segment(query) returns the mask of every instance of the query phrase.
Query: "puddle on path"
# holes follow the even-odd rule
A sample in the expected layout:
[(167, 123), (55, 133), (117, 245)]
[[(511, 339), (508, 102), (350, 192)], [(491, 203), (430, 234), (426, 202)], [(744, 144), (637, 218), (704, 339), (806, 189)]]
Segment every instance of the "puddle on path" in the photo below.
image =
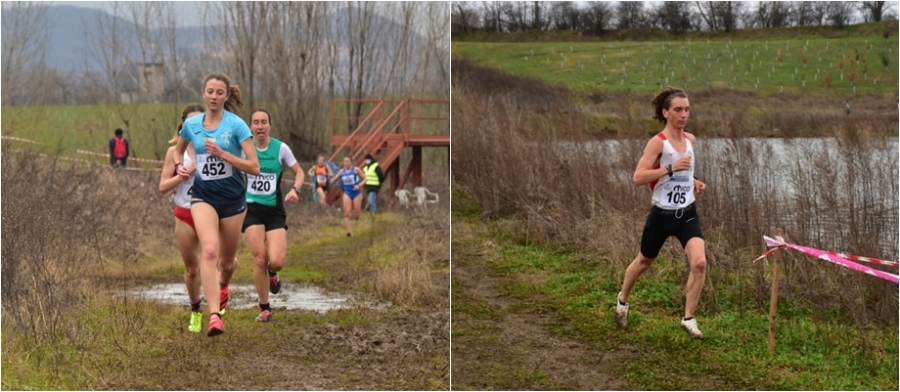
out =
[[(363, 307), (383, 309), (391, 305), (356, 300), (353, 296), (341, 294), (327, 293), (317, 286), (286, 282), (282, 281), (282, 287), (279, 293), (269, 295), (270, 305), (276, 309), (285, 308), (289, 310), (309, 310), (324, 313), (330, 310)], [(172, 283), (140, 287), (127, 292), (130, 297), (160, 302), (171, 305), (186, 306), (189, 301), (186, 288), (183, 283)], [(258, 306), (258, 297), (255, 287), (250, 284), (231, 284), (228, 309), (250, 309)]]

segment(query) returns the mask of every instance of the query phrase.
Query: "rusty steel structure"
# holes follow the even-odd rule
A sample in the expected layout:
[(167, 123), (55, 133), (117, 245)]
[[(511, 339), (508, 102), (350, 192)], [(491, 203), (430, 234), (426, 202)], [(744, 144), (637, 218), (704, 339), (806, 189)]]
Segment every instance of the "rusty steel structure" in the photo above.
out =
[[(402, 189), (410, 180), (414, 186), (422, 186), (422, 147), (446, 148), (449, 163), (450, 134), (450, 101), (445, 99), (408, 99), (404, 100), (374, 99), (359, 100), (353, 99), (337, 99), (332, 101), (330, 123), (331, 142), (335, 149), (329, 160), (336, 162), (345, 155), (349, 155), (356, 166), (362, 166), (367, 154), (374, 156), (381, 166), (392, 193), (396, 190)], [(330, 204), (339, 199), (342, 192), (339, 187), (331, 187), (327, 195), (327, 202)], [(401, 155), (406, 148), (411, 148), (412, 156), (401, 176)]]

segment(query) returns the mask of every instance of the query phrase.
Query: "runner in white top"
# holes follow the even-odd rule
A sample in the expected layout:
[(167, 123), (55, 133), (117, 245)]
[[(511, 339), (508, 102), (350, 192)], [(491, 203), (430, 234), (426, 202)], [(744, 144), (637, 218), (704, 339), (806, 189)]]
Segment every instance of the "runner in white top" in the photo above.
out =
[[(178, 139), (178, 131), (180, 131), (185, 120), (200, 114), (204, 112), (204, 107), (197, 105), (190, 105), (183, 110), (181, 121), (174, 137), (168, 142), (173, 145), (168, 149), (160, 177), (159, 190), (162, 194), (174, 191), (174, 199), (176, 206), (174, 211), (175, 221), (175, 238), (185, 266), (184, 281), (188, 292), (191, 308), (191, 318), (188, 330), (199, 334), (202, 328), (202, 313), (201, 309), (198, 249), (199, 244), (190, 210), (190, 191), (193, 184), (193, 175), (184, 181), (176, 172), (174, 157), (177, 153), (174, 145)], [(193, 158), (194, 150), (190, 146), (183, 154), (183, 164), (192, 171), (195, 167)]]
[[(694, 184), (694, 169), (692, 164), (687, 170), (673, 172), (672, 176), (666, 175), (651, 184), (652, 193), (651, 204), (665, 210), (684, 208), (694, 203), (695, 195), (692, 191)], [(681, 159), (689, 159), (693, 157), (693, 148), (690, 140), (693, 136), (689, 136), (684, 139), (686, 147), (684, 152), (679, 152), (672, 146), (672, 142), (666, 137), (664, 133), (660, 133), (657, 137), (663, 139), (663, 151), (659, 158), (659, 167), (665, 168), (675, 164)]]
[(706, 268), (705, 245), (698, 215), (694, 203), (695, 195), (705, 191), (706, 185), (694, 178), (694, 154), (693, 145), (697, 141), (693, 135), (684, 131), (690, 112), (688, 97), (683, 90), (667, 87), (652, 100), (655, 112), (654, 118), (664, 123), (666, 127), (649, 141), (634, 173), (633, 182), (638, 186), (649, 184), (652, 193), (651, 200), (652, 207), (647, 219), (642, 236), (640, 251), (626, 271), (622, 289), (617, 298), (616, 321), (620, 328), (627, 328), (628, 299), (638, 277), (652, 265), (666, 239), (676, 235), (686, 252), (691, 266), (686, 288), (686, 304), (681, 326), (693, 338), (703, 338), (694, 316), (705, 279)]

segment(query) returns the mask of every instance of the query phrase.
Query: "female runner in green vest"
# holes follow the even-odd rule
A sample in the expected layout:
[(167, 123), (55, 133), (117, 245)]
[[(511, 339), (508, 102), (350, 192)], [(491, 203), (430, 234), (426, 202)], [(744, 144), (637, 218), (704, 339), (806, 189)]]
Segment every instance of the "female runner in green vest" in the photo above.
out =
[[(251, 130), (260, 165), (260, 176), (248, 175), (246, 199), (249, 208), (243, 224), (243, 232), (254, 259), (254, 283), (258, 292), (260, 313), (256, 320), (260, 322), (268, 322), (271, 316), (271, 310), (269, 302), (269, 290), (273, 294), (277, 294), (282, 286), (277, 273), (283, 268), (286, 252), (286, 213), (283, 202), (297, 203), (299, 199), (299, 192), (304, 180), (304, 173), (287, 144), (269, 136), (271, 116), (265, 109), (256, 109), (251, 114)], [(295, 175), (294, 185), (282, 199), (280, 186), (284, 166), (289, 166)]]

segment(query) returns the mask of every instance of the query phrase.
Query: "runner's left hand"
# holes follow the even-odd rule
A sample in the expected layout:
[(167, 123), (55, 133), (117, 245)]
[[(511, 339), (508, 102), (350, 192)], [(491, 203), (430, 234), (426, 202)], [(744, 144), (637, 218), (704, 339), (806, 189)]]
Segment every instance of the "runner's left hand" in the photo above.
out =
[(695, 190), (698, 195), (702, 193), (706, 188), (706, 184), (700, 181), (695, 179), (694, 184)]
[(291, 189), (285, 196), (284, 201), (287, 202), (292, 203), (296, 203), (300, 200), (299, 199), (297, 192), (295, 189)]

